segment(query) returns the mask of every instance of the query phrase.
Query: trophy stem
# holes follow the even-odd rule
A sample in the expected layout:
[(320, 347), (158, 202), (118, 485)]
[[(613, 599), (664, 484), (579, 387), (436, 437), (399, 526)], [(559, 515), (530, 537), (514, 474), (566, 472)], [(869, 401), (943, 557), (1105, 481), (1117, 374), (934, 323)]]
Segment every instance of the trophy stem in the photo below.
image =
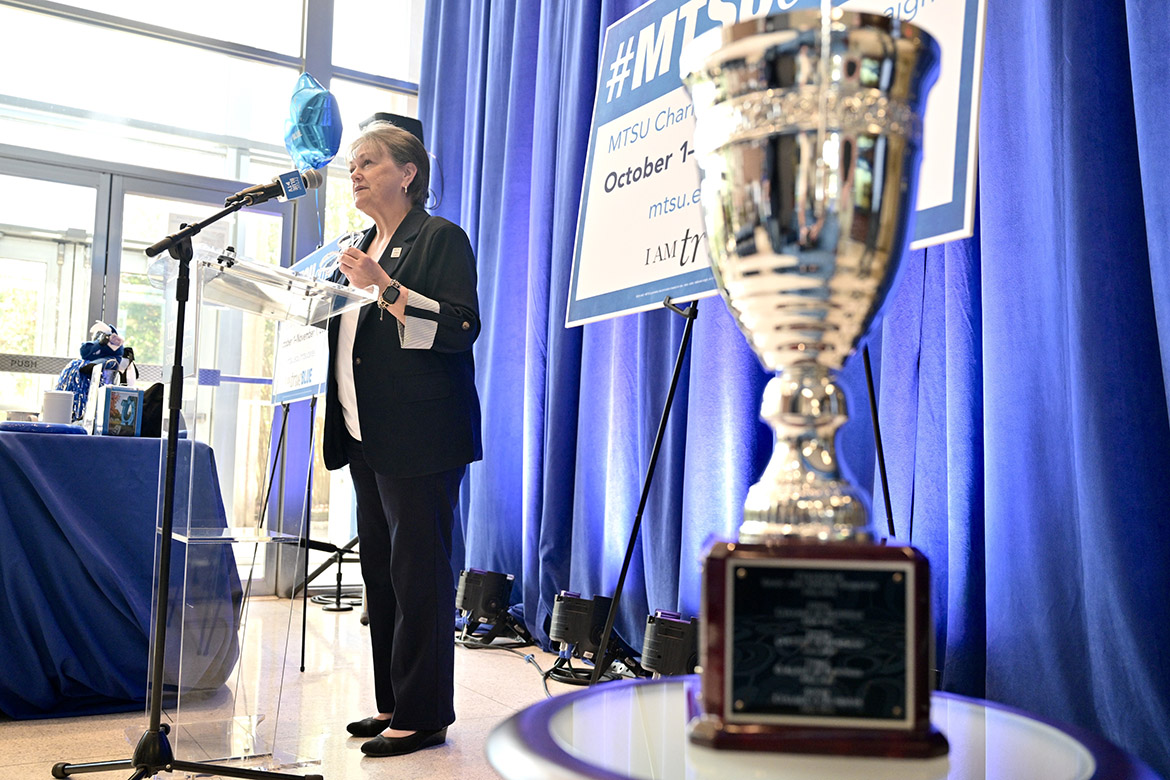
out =
[(739, 532), (739, 542), (768, 545), (793, 540), (820, 541), (870, 541), (872, 537), (865, 508), (857, 494), (840, 476), (834, 441), (837, 430), (847, 419), (846, 401), (829, 368), (809, 361), (786, 367), (770, 380), (764, 391), (761, 416), (772, 428), (775, 434), (773, 455), (760, 480), (749, 489), (744, 508), (744, 521)]

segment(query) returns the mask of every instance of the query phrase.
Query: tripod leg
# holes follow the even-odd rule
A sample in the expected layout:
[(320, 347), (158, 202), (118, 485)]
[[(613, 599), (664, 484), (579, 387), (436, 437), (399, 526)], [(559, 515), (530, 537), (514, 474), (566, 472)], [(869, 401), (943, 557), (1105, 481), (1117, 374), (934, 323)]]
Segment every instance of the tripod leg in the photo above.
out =
[(59, 762), (52, 767), (51, 773), (54, 778), (65, 778), (71, 775), (94, 772), (99, 772), (134, 768), (132, 761), (127, 759), (109, 761), (72, 764), (65, 762)]
[(503, 635), (505, 627), (502, 622), (497, 622), (486, 632), (479, 636), (472, 635), (472, 641), (477, 641), (485, 645), (489, 645), (497, 638)]
[(535, 643), (525, 625), (507, 612), (502, 622), (522, 641), (529, 644)]
[(194, 762), (181, 761), (175, 760), (169, 766), (170, 771), (184, 771), (199, 774), (212, 774), (218, 777), (226, 777), (243, 778), (255, 780), (266, 780), (270, 778), (296, 778), (300, 780), (323, 780), (323, 775), (295, 775), (269, 771)]

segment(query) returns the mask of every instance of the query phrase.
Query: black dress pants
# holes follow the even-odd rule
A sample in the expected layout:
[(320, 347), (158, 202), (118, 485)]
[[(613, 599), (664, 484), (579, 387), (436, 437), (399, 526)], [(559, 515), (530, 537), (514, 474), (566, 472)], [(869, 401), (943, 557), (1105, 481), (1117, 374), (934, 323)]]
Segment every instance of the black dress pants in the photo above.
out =
[(372, 645), (376, 703), (379, 712), (394, 712), (390, 727), (405, 730), (441, 729), (454, 721), (453, 694), (455, 588), (451, 564), (453, 523), (460, 485), (466, 466), (420, 477), (394, 478), (374, 472), (366, 462), (361, 443), (347, 436), (347, 453), (357, 500), (357, 517), (361, 569), (366, 588), (366, 601)]

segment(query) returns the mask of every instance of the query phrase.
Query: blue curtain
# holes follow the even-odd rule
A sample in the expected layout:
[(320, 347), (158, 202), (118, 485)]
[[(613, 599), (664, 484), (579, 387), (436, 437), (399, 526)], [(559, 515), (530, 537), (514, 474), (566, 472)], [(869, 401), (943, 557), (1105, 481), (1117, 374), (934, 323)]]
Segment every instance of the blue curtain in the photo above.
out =
[[(486, 326), (475, 352), (484, 418), (485, 459), (469, 469), (465, 510), (466, 565), (516, 574), (514, 595), (531, 630), (547, 644), (547, 624), (557, 592), (571, 589), (589, 598), (614, 592), (684, 327), (684, 319), (667, 310), (573, 329), (564, 328), (569, 274), (603, 27), (636, 7), (637, 3), (603, 4), (526, 3), (428, 4), (419, 112), (442, 169), (447, 193), (436, 211), (466, 227), (479, 257), (481, 310)], [(658, 608), (698, 614), (698, 565), (710, 534), (733, 535), (743, 495), (771, 448), (756, 416), (765, 376), (719, 300), (702, 303), (643, 520), (642, 537), (655, 542), (636, 551), (616, 631), (639, 649), (647, 614)]]
[[(938, 655), (943, 689), (1006, 703), (1103, 734), (1170, 776), (1170, 673), (1160, 654), (1170, 643), (1170, 504), (1164, 496), (1170, 470), (1170, 141), (1159, 89), (1170, 19), (1159, 3), (1037, 0), (988, 4), (980, 135), (980, 207), (975, 238), (911, 253), (883, 325), (870, 336), (896, 535), (923, 549), (932, 564)], [(569, 274), (603, 30), (640, 2), (432, 2), (428, 4), (419, 111), (446, 181), (445, 198), (436, 211), (466, 227), (478, 252), (484, 333), (475, 352), (484, 417), (485, 458), (470, 469), (465, 491), (466, 565), (514, 573), (516, 609), (542, 643), (556, 593), (613, 594), (685, 323), (666, 309), (570, 329), (564, 327)], [(638, 649), (648, 614), (659, 608), (698, 614), (700, 561), (710, 538), (734, 535), (747, 486), (757, 478), (771, 449), (770, 433), (756, 418), (765, 376), (718, 298), (701, 301), (615, 629)], [(837, 440), (848, 472), (865, 489), (878, 484), (861, 361), (855, 357), (844, 371), (852, 418)], [(887, 527), (883, 501), (875, 500), (875, 526)]]

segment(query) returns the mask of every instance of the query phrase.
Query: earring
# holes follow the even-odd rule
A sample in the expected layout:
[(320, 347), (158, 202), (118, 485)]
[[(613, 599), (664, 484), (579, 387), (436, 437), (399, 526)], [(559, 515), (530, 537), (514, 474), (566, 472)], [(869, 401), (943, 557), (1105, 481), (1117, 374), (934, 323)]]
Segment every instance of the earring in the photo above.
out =
[(408, 194), (408, 185), (404, 184), (402, 188), (403, 194), (406, 195)]

